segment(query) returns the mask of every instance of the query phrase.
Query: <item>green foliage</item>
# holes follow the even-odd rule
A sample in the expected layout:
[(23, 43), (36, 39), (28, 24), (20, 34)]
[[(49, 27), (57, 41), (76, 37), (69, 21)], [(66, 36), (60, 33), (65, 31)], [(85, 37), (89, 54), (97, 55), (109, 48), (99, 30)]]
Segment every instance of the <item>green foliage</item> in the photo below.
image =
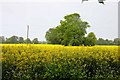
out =
[(32, 43), (30, 39), (31, 38), (27, 38), (27, 40), (26, 38), (24, 42), (26, 43), (30, 43), (28, 44)]
[(60, 23), (60, 25), (55, 28), (51, 28), (47, 31), (45, 36), (47, 41), (50, 43), (55, 44), (62, 44), (68, 46), (66, 45), (71, 45), (78, 46), (83, 44), (83, 38), (87, 32), (86, 31), (87, 28), (90, 27), (87, 22), (83, 21), (80, 19), (80, 15), (76, 13), (68, 15), (67, 15), (63, 18), (66, 20), (61, 20)]
[[(61, 41), (61, 45), (62, 44), (67, 46), (68, 44), (71, 45), (76, 45), (76, 46), (80, 44), (84, 44), (86, 46), (90, 46), (90, 42), (91, 43), (89, 39), (90, 38), (85, 37), (81, 38), (81, 40), (80, 41), (76, 39), (71, 39), (71, 41), (68, 40), (70, 39), (65, 38), (63, 41), (62, 36), (62, 34), (60, 38), (59, 36), (60, 39), (55, 38), (57, 39), (53, 38), (55, 37), (51, 38), (55, 45), (56, 44), (60, 44)], [(11, 44), (16, 43), (14, 44), (19, 44), (23, 43), (24, 45), (25, 41), (23, 37), (21, 37), (15, 36), (19, 38), (16, 39), (15, 37), (11, 36), (14, 38), (15, 38), (15, 39), (9, 39), (12, 37), (9, 38), (5, 38), (4, 36), (0, 36), (0, 43), (5, 44)], [(120, 45), (120, 38), (115, 38), (114, 40), (104, 39), (103, 38), (99, 38), (98, 40), (97, 38), (96, 45)], [(35, 43), (44, 44), (46, 44), (51, 42), (41, 41), (37, 41), (37, 38), (34, 38), (31, 43), (37, 44)], [(59, 43), (56, 42), (59, 40)], [(60, 36), (60, 33), (59, 34)]]
[(88, 37), (84, 37), (84, 42), (83, 40), (84, 46), (90, 46), (90, 41)]
[(80, 43), (78, 39), (73, 39), (70, 41), (70, 45), (75, 46), (79, 46)]
[(114, 44), (119, 45), (120, 45), (120, 38), (115, 38), (114, 40)]
[[(0, 43), (5, 44), (23, 44), (27, 43), (27, 39), (25, 39), (22, 37), (17, 36), (13, 36), (9, 38), (5, 38), (4, 36), (0, 36)], [(34, 38), (31, 42), (30, 38), (28, 38), (28, 43), (30, 44), (34, 43), (32, 44), (47, 44), (47, 42), (45, 41), (38, 41), (38, 38)]]
[(99, 38), (97, 41), (98, 46), (99, 45), (106, 44), (105, 40), (103, 38)]
[(61, 36), (58, 31), (57, 29), (51, 28), (50, 27), (49, 31), (47, 31), (45, 36), (48, 42), (49, 43), (56, 44), (60, 44), (61, 37), (59, 36)]
[(111, 40), (100, 38), (98, 39), (96, 44), (99, 45), (120, 45), (120, 38), (116, 38), (113, 40)]
[(84, 44), (86, 46), (94, 46), (96, 43), (97, 39), (94, 33), (92, 32), (91, 31), (85, 39)]
[(0, 36), (0, 43), (4, 43), (5, 41), (5, 37), (4, 36)]
[(32, 41), (32, 43), (37, 44), (39, 43), (38, 38), (34, 38)]
[(9, 38), (6, 40), (6, 43), (14, 43), (12, 44), (18, 43), (18, 37), (17, 36), (13, 36)]
[(23, 37), (19, 37), (18, 39), (18, 43), (24, 43), (24, 38)]

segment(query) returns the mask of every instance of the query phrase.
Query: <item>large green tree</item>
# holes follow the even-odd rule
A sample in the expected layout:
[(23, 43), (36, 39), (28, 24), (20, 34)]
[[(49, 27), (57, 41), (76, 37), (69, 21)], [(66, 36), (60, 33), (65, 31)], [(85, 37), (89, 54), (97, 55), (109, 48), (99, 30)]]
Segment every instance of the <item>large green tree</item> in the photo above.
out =
[(62, 20), (60, 21), (60, 25), (56, 26), (58, 27), (52, 28), (51, 28), (47, 31), (45, 36), (47, 41), (50, 43), (55, 44), (71, 45), (75, 46), (82, 45), (83, 43), (84, 37), (87, 32), (86, 31), (87, 28), (90, 27), (86, 21), (81, 20), (80, 15), (78, 13), (74, 13), (72, 14), (71, 14), (64, 16), (64, 20)]

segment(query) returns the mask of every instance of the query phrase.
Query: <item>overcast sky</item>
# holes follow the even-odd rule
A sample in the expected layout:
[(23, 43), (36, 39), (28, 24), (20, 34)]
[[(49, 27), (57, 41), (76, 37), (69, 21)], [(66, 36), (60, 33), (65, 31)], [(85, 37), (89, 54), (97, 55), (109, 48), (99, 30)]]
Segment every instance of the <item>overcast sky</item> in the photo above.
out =
[(0, 33), (1, 31), (0, 35), (2, 35), (6, 37), (10, 37), (13, 35), (21, 36), (25, 38), (26, 38), (26, 29), (28, 24), (30, 27), (30, 32), (29, 37), (32, 39), (37, 37), (40, 40), (45, 40), (45, 36), (44, 38), (46, 31), (50, 28), (57, 27), (55, 26), (59, 25), (60, 20), (63, 20), (63, 17), (68, 14), (75, 13), (79, 13), (81, 17), (81, 19), (88, 22), (91, 27), (88, 29), (87, 30), (89, 34), (89, 32), (93, 32), (96, 34), (97, 38), (112, 39), (118, 37), (118, 0), (109, 0), (105, 1), (105, 5), (100, 4), (95, 0), (90, 1), (82, 3), (81, 5), (81, 0), (38, 0), (40, 1), (36, 0), (17, 0), (19, 1), (11, 0), (3, 0), (5, 1), (0, 1)]

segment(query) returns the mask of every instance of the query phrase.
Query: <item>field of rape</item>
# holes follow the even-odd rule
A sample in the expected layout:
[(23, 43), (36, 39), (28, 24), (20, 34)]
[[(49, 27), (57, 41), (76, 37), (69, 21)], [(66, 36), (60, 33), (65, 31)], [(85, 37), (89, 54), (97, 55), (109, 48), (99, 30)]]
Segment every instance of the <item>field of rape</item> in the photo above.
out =
[(84, 46), (70, 46), (54, 45), (50, 45), (46, 44), (42, 45), (38, 44), (0, 44), (1, 50), (2, 50), (0, 55), (2, 55), (2, 80), (102, 80), (120, 80), (120, 56), (119, 49), (120, 47), (116, 46), (94, 46), (90, 47)]

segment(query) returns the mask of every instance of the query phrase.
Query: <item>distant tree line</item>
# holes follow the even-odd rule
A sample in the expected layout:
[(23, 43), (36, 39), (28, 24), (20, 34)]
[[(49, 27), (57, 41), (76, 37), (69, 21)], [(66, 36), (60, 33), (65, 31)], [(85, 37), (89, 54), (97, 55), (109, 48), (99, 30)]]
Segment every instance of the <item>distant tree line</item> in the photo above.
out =
[(116, 38), (113, 40), (106, 39), (100, 38), (99, 38), (96, 43), (98, 45), (120, 45), (120, 38)]
[[(27, 44), (25, 43), (34, 44), (47, 44), (48, 43), (49, 45), (49, 42), (43, 41), (38, 41), (38, 38), (34, 38), (33, 40), (29, 39), (31, 38), (25, 39), (22, 37), (14, 36), (7, 38), (3, 36), (0, 36), (0, 43), (7, 44)], [(116, 38), (113, 40), (106, 39), (101, 38), (97, 39), (96, 44), (97, 45), (120, 45), (120, 38)], [(90, 43), (90, 42), (89, 41), (89, 43)]]
[(26, 39), (22, 38), (24, 37), (12, 36), (8, 38), (3, 37), (5, 36), (0, 36), (0, 43), (7, 44), (27, 44), (25, 43), (34, 44), (46, 44), (46, 42), (44, 41), (38, 41), (38, 38), (34, 38), (32, 41), (30, 38)]

